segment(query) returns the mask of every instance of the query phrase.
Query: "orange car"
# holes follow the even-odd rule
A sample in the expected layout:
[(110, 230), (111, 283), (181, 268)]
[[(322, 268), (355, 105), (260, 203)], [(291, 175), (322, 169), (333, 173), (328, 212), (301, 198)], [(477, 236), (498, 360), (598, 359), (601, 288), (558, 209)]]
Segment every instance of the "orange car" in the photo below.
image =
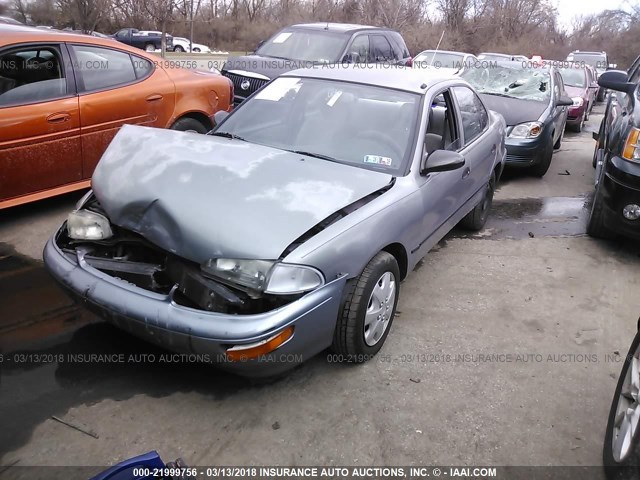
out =
[(233, 85), (226, 78), (216, 74), (181, 69), (153, 55), (110, 39), (11, 25), (0, 25), (0, 209), (88, 187), (95, 167), (108, 144), (123, 124), (135, 124), (203, 133), (212, 128), (214, 112), (232, 109)]

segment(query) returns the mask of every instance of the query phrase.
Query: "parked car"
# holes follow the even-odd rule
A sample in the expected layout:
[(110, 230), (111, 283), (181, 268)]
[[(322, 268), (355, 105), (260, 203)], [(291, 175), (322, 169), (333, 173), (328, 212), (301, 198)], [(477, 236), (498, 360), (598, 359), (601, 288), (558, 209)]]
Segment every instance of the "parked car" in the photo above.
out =
[(473, 67), (478, 60), (474, 55), (462, 52), (434, 50), (425, 50), (416, 55), (413, 59), (412, 64), (413, 68), (435, 68), (440, 69), (445, 73), (455, 75), (459, 75), (466, 69)]
[(150, 452), (130, 458), (115, 465), (93, 477), (89, 480), (173, 480), (184, 479), (195, 476), (195, 469), (187, 467), (184, 461), (180, 458), (175, 461), (165, 463), (156, 451), (150, 451)]
[(579, 64), (570, 64), (559, 68), (567, 93), (573, 99), (573, 104), (568, 110), (568, 115), (566, 125), (576, 132), (581, 132), (585, 121), (587, 121), (594, 104), (596, 103), (596, 97), (598, 86), (596, 79), (592, 75), (592, 70)]
[(508, 61), (529, 62), (529, 58), (523, 55), (516, 55), (497, 53), (483, 52), (476, 57), (480, 60), (493, 61)]
[[(162, 41), (162, 37), (161, 32), (153, 33), (149, 32), (145, 33), (133, 28), (125, 28), (120, 30), (113, 35), (114, 39), (125, 44), (150, 52), (161, 49)], [(165, 34), (166, 49), (170, 51), (173, 50), (172, 36)]]
[(398, 32), (385, 28), (346, 24), (320, 22), (322, 23), (299, 24), (284, 28), (264, 43), (251, 55), (238, 57), (230, 57), (223, 66), (222, 73), (233, 81), (235, 89), (235, 103), (239, 104), (270, 80), (290, 70), (317, 65), (337, 63), (372, 63), (383, 62), (402, 65), (410, 65), (412, 60), (403, 38)]
[(640, 320), (639, 318), (638, 330), (625, 357), (621, 357), (622, 368), (613, 397), (606, 428), (603, 450), (603, 462), (608, 480), (640, 480), (640, 445), (637, 434), (640, 420)]
[(0, 16), (0, 24), (8, 24), (19, 25), (23, 25), (23, 23), (17, 20), (10, 17), (4, 16)]
[(333, 345), (336, 360), (364, 362), (380, 351), (393, 321), (401, 282), (417, 263), (457, 222), (473, 230), (482, 229), (489, 213), (496, 183), (504, 166), (505, 119), (488, 109), (466, 81), (439, 73), (404, 69), (329, 68), (296, 70), (274, 80), (224, 118), (219, 111), (216, 130), (204, 136), (130, 126), (122, 128), (101, 160), (92, 180), (94, 194), (85, 198), (44, 248), (46, 268), (70, 293), (108, 320), (141, 337), (173, 350), (200, 354), (224, 368), (246, 375), (268, 375), (281, 372)]
[(193, 131), (204, 133), (212, 128), (212, 117), (216, 111), (229, 109), (233, 95), (231, 82), (219, 75), (176, 68), (165, 68), (154, 56), (112, 40), (77, 34), (9, 25), (0, 25), (0, 209), (88, 187), (95, 166), (110, 141), (123, 124), (134, 124)]
[(180, 37), (173, 37), (174, 52), (183, 52), (204, 53), (210, 53), (211, 51), (209, 47), (205, 45), (196, 43), (191, 43), (188, 38)]
[(601, 74), (598, 82), (601, 87), (612, 90), (614, 94), (610, 96), (605, 113), (598, 133), (593, 134), (596, 144), (594, 155), (594, 163), (596, 167), (595, 182), (595, 192), (587, 228), (588, 235), (601, 238), (610, 238), (619, 234), (632, 238), (640, 239), (640, 111), (637, 107), (638, 86), (640, 82), (640, 56), (628, 72), (612, 70)]
[[(596, 70), (597, 78), (609, 68), (614, 66), (609, 63), (609, 58), (606, 52), (597, 52), (576, 50), (567, 55), (567, 61), (574, 62), (591, 66)], [(597, 101), (603, 101), (605, 96), (605, 89), (598, 89), (597, 96)]]
[(567, 96), (561, 76), (557, 68), (551, 65), (536, 67), (524, 65), (520, 62), (496, 62), (496, 65), (484, 66), (468, 70), (462, 74), (463, 78), (476, 88), (487, 107), (503, 115), (507, 124), (507, 136), (506, 143), (507, 153), (506, 164), (512, 167), (525, 167), (532, 175), (540, 177), (545, 175), (550, 166), (554, 149), (560, 148), (567, 118), (567, 106), (573, 105), (573, 101)]

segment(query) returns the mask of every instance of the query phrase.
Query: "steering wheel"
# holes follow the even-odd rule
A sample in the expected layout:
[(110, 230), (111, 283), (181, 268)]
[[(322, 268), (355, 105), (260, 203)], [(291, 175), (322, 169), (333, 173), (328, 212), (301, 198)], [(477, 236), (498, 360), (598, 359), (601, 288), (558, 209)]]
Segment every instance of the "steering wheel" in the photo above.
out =
[[(358, 132), (358, 134), (354, 137), (360, 139), (372, 140), (387, 147), (391, 149), (396, 161), (400, 161), (404, 158), (403, 149), (396, 142), (391, 136), (386, 133), (378, 131), (368, 130)], [(377, 154), (377, 152), (372, 152), (372, 154)]]

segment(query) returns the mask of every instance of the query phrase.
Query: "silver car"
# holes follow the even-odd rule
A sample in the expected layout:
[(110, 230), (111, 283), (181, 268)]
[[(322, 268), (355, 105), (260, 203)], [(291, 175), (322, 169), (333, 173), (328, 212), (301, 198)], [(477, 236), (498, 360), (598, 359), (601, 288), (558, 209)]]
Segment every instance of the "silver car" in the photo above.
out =
[(218, 127), (209, 136), (125, 125), (109, 146), (94, 173), (91, 191), (44, 248), (44, 260), (49, 271), (68, 291), (113, 324), (154, 343), (247, 376), (261, 376), (279, 373), (332, 346), (337, 361), (364, 362), (380, 350), (389, 332), (398, 302), (400, 283), (423, 256), (458, 222), (474, 230), (484, 226), (505, 158), (505, 122), (501, 116), (489, 110), (465, 80), (401, 68), (374, 69), (337, 67), (294, 71), (275, 79), (224, 119), (218, 114)]

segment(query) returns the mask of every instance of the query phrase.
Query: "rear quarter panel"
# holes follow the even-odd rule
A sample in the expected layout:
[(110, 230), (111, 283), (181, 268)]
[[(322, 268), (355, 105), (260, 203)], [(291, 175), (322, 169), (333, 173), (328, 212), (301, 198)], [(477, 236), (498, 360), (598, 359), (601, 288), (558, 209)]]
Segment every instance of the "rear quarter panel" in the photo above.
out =
[(230, 111), (233, 103), (231, 96), (230, 82), (226, 77), (208, 72), (201, 72), (178, 68), (165, 68), (164, 70), (174, 84), (176, 92), (174, 111), (166, 127), (170, 127), (176, 120), (188, 113), (199, 113), (210, 117), (219, 110)]

